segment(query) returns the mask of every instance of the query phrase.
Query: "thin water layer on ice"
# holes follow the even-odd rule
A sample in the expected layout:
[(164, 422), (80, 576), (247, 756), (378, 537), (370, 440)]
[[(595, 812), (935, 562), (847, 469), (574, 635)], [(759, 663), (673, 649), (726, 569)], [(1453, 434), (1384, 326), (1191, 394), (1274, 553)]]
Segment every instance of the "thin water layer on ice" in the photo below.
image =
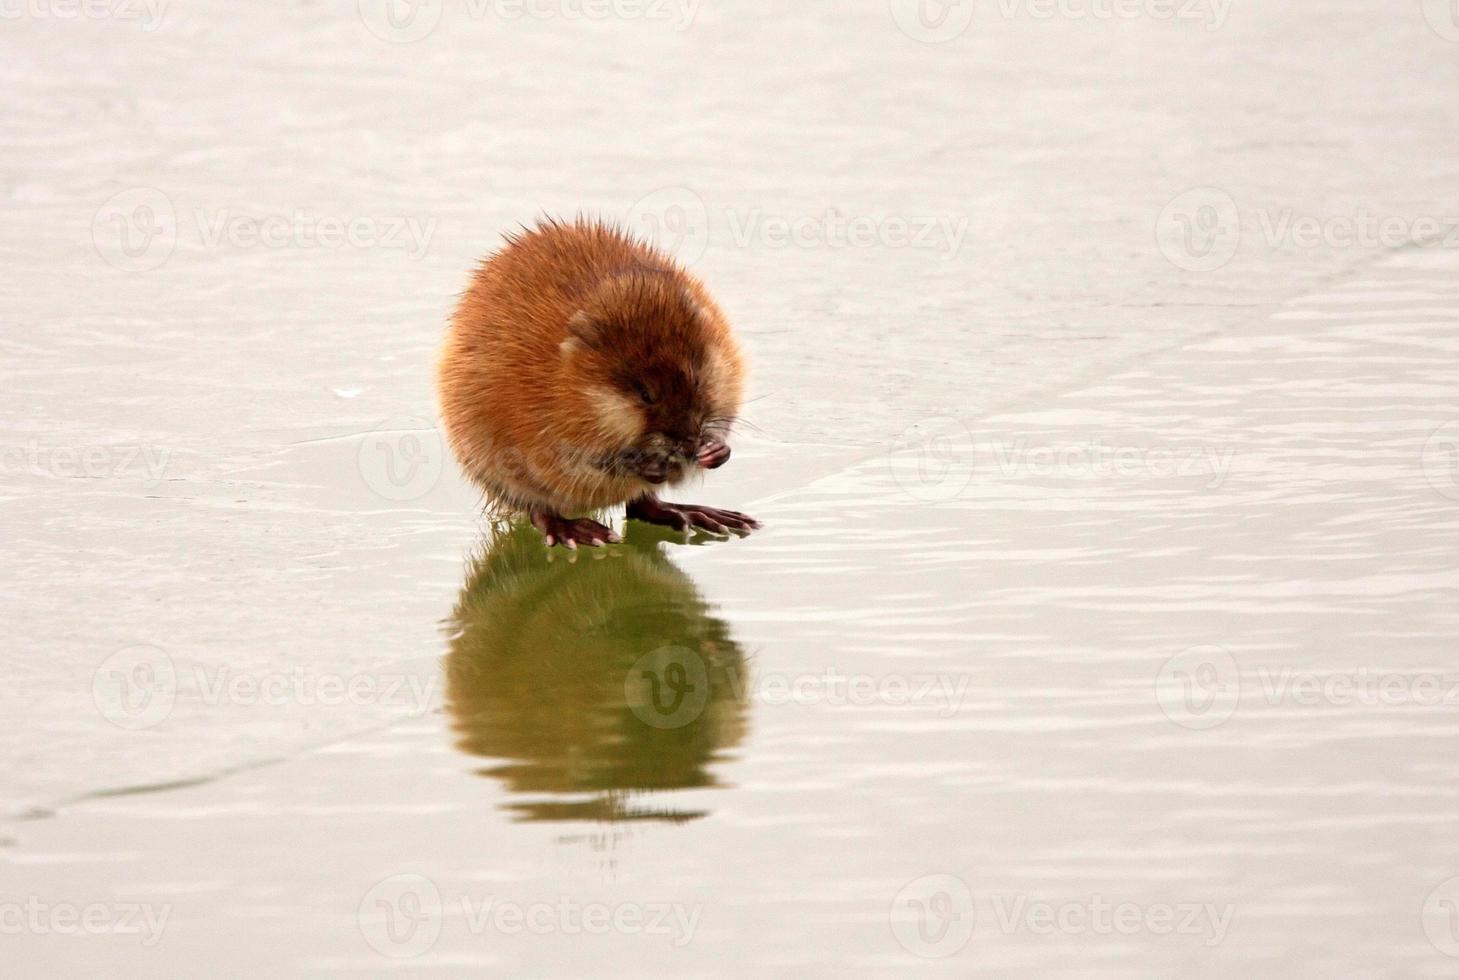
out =
[[(253, 4), (171, 3), (154, 31), (120, 18), (7, 17), (0, 35), (0, 352), (0, 605), (7, 630), (0, 704), (0, 912), (42, 915), (0, 939), (12, 974), (201, 972), (691, 975), (1448, 976), (1452, 971), (1454, 724), (1459, 281), (1453, 252), (1296, 237), (1296, 221), (1453, 216), (1455, 47), (1417, 10), (1378, 1), (1232, 6), (1218, 28), (1178, 20), (1040, 18), (1005, 3), (942, 45), (908, 36), (882, 1), (826, 13), (808, 5), (701, 4), (690, 25), (644, 19), (500, 18), (448, 3), (442, 28), (408, 45), (373, 37), (354, 2)], [(753, 363), (749, 423), (731, 464), (693, 492), (768, 520), (752, 539), (689, 548), (640, 530), (606, 556), (548, 557), (528, 532), (489, 535), (438, 442), (429, 387), (434, 346), (469, 266), (517, 221), (581, 208), (665, 228), (733, 314)], [(1193, 190), (1241, 219), (1224, 266), (1159, 237), (1163, 210)], [(838, 228), (901, 220), (933, 228), (930, 247), (845, 246)], [(101, 904), (107, 935), (60, 935), (49, 913)], [(325, 218), (383, 232), (335, 249), (310, 236)], [(115, 218), (168, 218), (161, 238), (114, 238)], [(248, 236), (258, 224), (286, 228), (282, 245)]]
[[(140, 971), (157, 956), (317, 974), (402, 965), (414, 970), (739, 974), (847, 969), (861, 975), (1050, 974), (1146, 976), (1445, 974), (1449, 961), (1436, 945), (1444, 883), (1459, 871), (1452, 755), (1458, 476), (1436, 427), (1459, 414), (1459, 255), (1411, 252), (1244, 328), (1216, 333), (1028, 409), (983, 418), (931, 466), (924, 454), (893, 454), (853, 465), (758, 504), (769, 530), (747, 541), (689, 549), (642, 530), (608, 555), (549, 560), (528, 530), (502, 534), (466, 569), (444, 624), (441, 684), (416, 718), (196, 788), (89, 800), (52, 819), (15, 824), (6, 877), (16, 886), (56, 898), (93, 889), (171, 903), (171, 920), (157, 952), (111, 938), (90, 940), (97, 962)], [(643, 922), (591, 937), (575, 924), (588, 907), (641, 911)], [(424, 933), (390, 931), (400, 895), (425, 896)], [(40, 961), (55, 948), (32, 936), (17, 948)], [(512, 918), (545, 908), (536, 935)]]

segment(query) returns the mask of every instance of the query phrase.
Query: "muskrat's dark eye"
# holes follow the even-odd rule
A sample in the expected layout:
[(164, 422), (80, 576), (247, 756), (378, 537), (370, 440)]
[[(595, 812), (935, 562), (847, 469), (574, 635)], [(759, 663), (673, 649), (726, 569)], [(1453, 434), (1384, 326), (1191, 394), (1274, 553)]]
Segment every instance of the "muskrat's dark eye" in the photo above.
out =
[(633, 386), (636, 392), (645, 405), (652, 405), (655, 403), (655, 399), (646, 387), (640, 382), (634, 382)]

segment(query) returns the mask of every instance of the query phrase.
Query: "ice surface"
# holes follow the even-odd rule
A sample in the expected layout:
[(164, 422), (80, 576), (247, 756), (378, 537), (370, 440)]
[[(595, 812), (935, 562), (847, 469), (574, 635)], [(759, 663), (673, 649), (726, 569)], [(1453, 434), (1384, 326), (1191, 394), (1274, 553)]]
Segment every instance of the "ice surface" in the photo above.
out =
[[(461, 1), (388, 21), (377, 2), (109, 4), (98, 17), (30, 0), (0, 7), (0, 513), (4, 655), (0, 907), (141, 903), (171, 911), (158, 942), (30, 928), (3, 935), (7, 975), (315, 974), (396, 968), (445, 975), (719, 975), (1442, 976), (1452, 974), (1454, 740), (1459, 534), (1459, 252), (1430, 245), (1459, 217), (1458, 50), (1438, 2), (1190, 3), (1191, 18), (1066, 16), (1098, 5), (983, 2), (965, 31), (944, 39), (906, 3), (619, 3), (608, 18)], [(496, 587), (475, 575), (496, 552), (436, 435), (429, 375), (444, 320), (471, 264), (518, 221), (583, 210), (620, 218), (681, 252), (734, 314), (755, 368), (744, 440), (698, 493), (768, 520), (765, 534), (726, 545), (627, 550), (615, 575), (522, 556)], [(603, 936), (473, 929), (461, 897), (520, 905), (572, 901), (700, 908), (691, 942), (619, 929)], [(714, 702), (668, 740), (629, 725), (618, 678), (667, 638), (709, 658)], [(1010, 903), (1085, 909), (1094, 901), (1231, 910), (1224, 932), (1036, 930)], [(445, 903), (429, 950), (389, 944), (369, 903), (398, 875), (425, 876)], [(959, 895), (921, 882), (929, 874), (965, 881), (978, 925), (948, 958), (905, 918), (913, 902)], [(831, 673), (871, 678), (880, 693), (864, 704), (788, 703), (775, 684)], [(896, 704), (896, 681), (949, 683), (944, 700)], [(539, 623), (540, 586), (588, 600)], [(532, 623), (505, 648), (491, 623)], [(537, 643), (528, 661), (477, 656)], [(1183, 700), (1209, 680), (1212, 702)]]

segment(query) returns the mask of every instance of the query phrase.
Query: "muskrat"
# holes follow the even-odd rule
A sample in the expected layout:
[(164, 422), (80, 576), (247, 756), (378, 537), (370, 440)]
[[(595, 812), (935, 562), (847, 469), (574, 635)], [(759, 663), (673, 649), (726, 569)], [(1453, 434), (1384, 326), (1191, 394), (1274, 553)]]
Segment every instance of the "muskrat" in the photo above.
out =
[(697, 527), (714, 533), (749, 532), (760, 524), (740, 512), (661, 501), (655, 488), (678, 484), (700, 468), (715, 469), (731, 458), (727, 438), (736, 420), (743, 392), (743, 361), (727, 319), (701, 282), (664, 254), (611, 225), (580, 218), (571, 223), (544, 219), (534, 228), (507, 237), (505, 246), (480, 264), (452, 319), (437, 375), (441, 412), (448, 440), (464, 470), (498, 512), (525, 512), (551, 546), (599, 545), (620, 540), (610, 528), (582, 515), (626, 503), (628, 517), (685, 531)]
[[(549, 560), (536, 530), (523, 525), (499, 528), (470, 563), (455, 609), (443, 627), (450, 636), (444, 674), (448, 712), (463, 752), (493, 760), (476, 772), (502, 781), (509, 794), (502, 807), (523, 820), (684, 821), (705, 815), (696, 796), (691, 806), (675, 805), (670, 795), (646, 800), (642, 794), (720, 786), (718, 763), (746, 738), (750, 717), (745, 697), (751, 669), (730, 625), (665, 552), (661, 530), (633, 522), (625, 530), (623, 546), (608, 560), (572, 564)], [(687, 671), (690, 687), (676, 686), (670, 676), (675, 663)], [(655, 695), (658, 681), (664, 684), (662, 700)]]

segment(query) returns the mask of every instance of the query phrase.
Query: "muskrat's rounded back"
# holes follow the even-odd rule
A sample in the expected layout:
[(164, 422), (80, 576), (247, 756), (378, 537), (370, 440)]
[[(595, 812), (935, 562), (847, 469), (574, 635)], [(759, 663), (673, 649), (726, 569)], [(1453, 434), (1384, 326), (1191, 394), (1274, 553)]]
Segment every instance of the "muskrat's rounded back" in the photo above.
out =
[(672, 453), (672, 437), (658, 434), (721, 423), (737, 413), (742, 391), (742, 361), (727, 320), (701, 283), (663, 253), (606, 224), (581, 220), (571, 223), (548, 221), (509, 238), (503, 248), (480, 265), (453, 316), (438, 370), (440, 409), (448, 440), (467, 474), (500, 510), (592, 511), (624, 502), (653, 488), (634, 474), (615, 470), (610, 461), (640, 444)]

